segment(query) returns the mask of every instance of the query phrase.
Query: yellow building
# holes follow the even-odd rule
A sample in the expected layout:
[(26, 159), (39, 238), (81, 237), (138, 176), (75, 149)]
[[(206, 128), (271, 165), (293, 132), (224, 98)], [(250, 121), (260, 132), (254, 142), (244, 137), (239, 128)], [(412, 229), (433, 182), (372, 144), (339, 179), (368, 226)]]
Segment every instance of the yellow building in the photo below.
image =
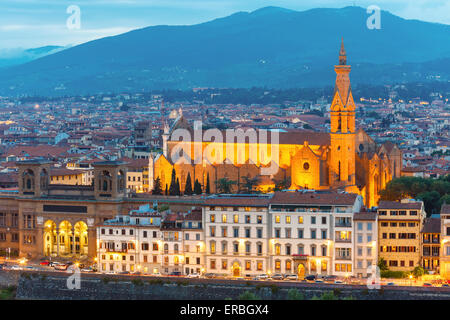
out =
[[(402, 154), (398, 147), (389, 141), (379, 147), (362, 129), (356, 130), (355, 123), (355, 105), (352, 93), (349, 76), (351, 68), (347, 63), (346, 53), (342, 42), (339, 58), (339, 65), (335, 66), (336, 77), (335, 92), (330, 111), (331, 133), (301, 130), (278, 130), (278, 141), (273, 137), (273, 133), (261, 130), (247, 131), (242, 130), (239, 138), (228, 139), (227, 132), (216, 130), (223, 137), (222, 141), (208, 137), (208, 131), (202, 131), (198, 135), (181, 113), (171, 127), (166, 124), (163, 136), (163, 154), (154, 158), (149, 179), (160, 178), (162, 189), (170, 186), (172, 168), (175, 169), (182, 190), (184, 190), (187, 176), (189, 172), (193, 183), (198, 180), (205, 192), (208, 176), (210, 181), (210, 193), (216, 193), (219, 179), (226, 178), (237, 182), (232, 187), (232, 192), (242, 192), (246, 190), (246, 178), (259, 178), (258, 190), (272, 191), (276, 185), (281, 183), (289, 189), (341, 190), (361, 194), (367, 207), (377, 206), (380, 190), (394, 177), (400, 177)], [(262, 173), (262, 168), (277, 167), (271, 174)], [(180, 138), (180, 132), (184, 131), (189, 133), (189, 139)], [(179, 154), (179, 150), (188, 155), (176, 160), (174, 156)]]
[(50, 172), (50, 184), (71, 185), (84, 185), (86, 180), (85, 178), (86, 172), (82, 170), (75, 170), (63, 168), (53, 168)]
[(401, 202), (389, 201), (380, 201), (378, 209), (378, 257), (385, 260), (388, 268), (393, 271), (411, 271), (417, 266), (421, 265), (421, 231), (426, 214), (424, 210), (424, 206), (422, 201), (405, 200)]
[(450, 281), (450, 204), (446, 204), (442, 206), (440, 214), (441, 218), (441, 242), (440, 263), (440, 273), (443, 278)]

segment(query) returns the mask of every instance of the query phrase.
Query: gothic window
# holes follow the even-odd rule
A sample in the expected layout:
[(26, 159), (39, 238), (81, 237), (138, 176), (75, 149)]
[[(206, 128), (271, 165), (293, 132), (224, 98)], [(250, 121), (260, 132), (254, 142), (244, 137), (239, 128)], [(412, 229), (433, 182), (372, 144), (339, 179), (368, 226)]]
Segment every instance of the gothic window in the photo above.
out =
[(361, 143), (359, 146), (359, 150), (362, 152), (364, 149), (364, 145)]
[(307, 162), (306, 161), (303, 165), (303, 168), (306, 170), (308, 170), (310, 167), (309, 163)]

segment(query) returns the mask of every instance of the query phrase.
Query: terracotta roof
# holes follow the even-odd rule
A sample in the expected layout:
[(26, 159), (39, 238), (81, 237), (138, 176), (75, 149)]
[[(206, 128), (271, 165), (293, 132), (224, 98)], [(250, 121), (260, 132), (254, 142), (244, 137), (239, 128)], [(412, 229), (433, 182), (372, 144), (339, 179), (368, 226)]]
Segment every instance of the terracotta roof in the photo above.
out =
[(375, 212), (358, 212), (360, 213), (355, 213), (353, 217), (353, 220), (370, 220), (375, 221), (377, 217), (377, 213)]
[(271, 204), (316, 204), (343, 205), (353, 205), (355, 202), (358, 196), (357, 194), (345, 193), (330, 192), (326, 193), (306, 192), (276, 192), (271, 200)]
[(264, 207), (268, 207), (270, 199), (266, 198), (258, 197), (247, 197), (232, 196), (228, 197), (210, 197), (205, 200), (204, 204), (208, 206), (243, 206)]
[(408, 210), (409, 209), (415, 209), (420, 210), (422, 207), (423, 203), (421, 202), (403, 203), (395, 201), (380, 201), (379, 204), (378, 209), (404, 209)]
[(424, 221), (423, 227), (421, 232), (424, 233), (440, 233), (441, 231), (441, 223), (440, 218), (426, 218)]
[[(279, 144), (287, 144), (300, 145), (304, 144), (304, 141), (308, 141), (308, 145), (330, 145), (330, 134), (323, 132), (316, 132), (307, 130), (289, 129), (282, 129), (282, 131), (278, 131), (279, 135)], [(271, 143), (272, 139), (274, 135), (267, 131), (267, 141), (262, 141), (265, 143)], [(226, 142), (226, 131), (222, 130), (221, 132), (223, 136), (224, 142)], [(258, 133), (257, 136), (258, 142), (263, 136)], [(179, 140), (172, 140), (172, 136), (170, 139), (171, 142), (176, 142)], [(260, 131), (259, 129), (255, 131)], [(248, 141), (248, 138), (245, 139)], [(243, 131), (247, 132), (246, 130)]]

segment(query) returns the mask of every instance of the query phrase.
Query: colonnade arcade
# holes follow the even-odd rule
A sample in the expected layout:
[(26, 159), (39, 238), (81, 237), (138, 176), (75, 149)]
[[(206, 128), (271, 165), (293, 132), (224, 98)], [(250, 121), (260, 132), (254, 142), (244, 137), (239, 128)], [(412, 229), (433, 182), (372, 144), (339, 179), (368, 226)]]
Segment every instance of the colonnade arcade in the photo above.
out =
[(58, 223), (52, 220), (47, 220), (44, 225), (43, 240), (43, 252), (45, 256), (81, 256), (88, 255), (88, 227), (86, 223), (82, 221), (78, 221), (74, 223), (64, 220)]

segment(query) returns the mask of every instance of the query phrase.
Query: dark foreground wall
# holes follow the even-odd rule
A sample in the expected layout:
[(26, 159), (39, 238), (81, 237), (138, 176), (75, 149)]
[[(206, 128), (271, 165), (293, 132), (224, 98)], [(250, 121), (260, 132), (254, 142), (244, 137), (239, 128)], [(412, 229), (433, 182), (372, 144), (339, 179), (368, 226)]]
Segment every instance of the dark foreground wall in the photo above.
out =
[[(158, 280), (154, 279), (112, 280), (115, 278), (82, 278), (80, 289), (67, 289), (66, 276), (27, 274), (20, 276), (17, 293), (17, 299), (61, 299), (70, 300), (74, 299), (109, 300), (113, 299), (126, 300), (157, 300), (161, 299), (176, 300), (212, 300), (239, 299), (240, 295), (246, 291), (254, 292), (262, 300), (288, 299), (288, 293), (294, 284), (289, 286), (283, 285), (258, 284), (250, 283), (209, 283), (181, 280)], [(371, 290), (364, 288), (335, 288), (312, 284), (314, 286), (295, 286), (308, 300), (315, 296), (320, 296), (324, 293), (331, 292), (340, 299), (351, 297), (355, 299), (375, 300), (415, 299), (419, 300), (430, 299), (450, 299), (450, 290), (427, 291), (415, 289), (387, 290), (389, 289)]]

